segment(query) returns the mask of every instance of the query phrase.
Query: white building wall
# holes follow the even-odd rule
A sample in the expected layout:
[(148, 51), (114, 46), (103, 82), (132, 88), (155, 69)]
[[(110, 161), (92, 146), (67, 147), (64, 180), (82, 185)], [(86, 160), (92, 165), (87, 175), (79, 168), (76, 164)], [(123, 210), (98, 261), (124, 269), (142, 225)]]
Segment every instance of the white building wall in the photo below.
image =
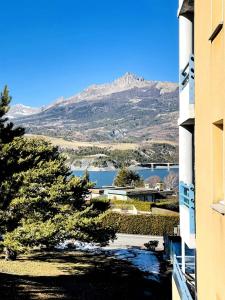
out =
[(193, 134), (187, 129), (181, 126), (179, 126), (179, 180), (187, 184), (192, 184), (193, 182)]
[(180, 16), (179, 19), (179, 64), (180, 70), (183, 70), (187, 64), (189, 60), (190, 55), (193, 54), (193, 23), (189, 20), (186, 18), (182, 16)]
[[(195, 115), (194, 112), (194, 104), (190, 104), (190, 92), (189, 81), (186, 86), (181, 90), (180, 88), (179, 104), (180, 102), (179, 125), (179, 172), (180, 182), (184, 182), (185, 184), (189, 185), (194, 183), (193, 156), (194, 151), (193, 138), (194, 130), (193, 120)], [(183, 16), (179, 16), (179, 69), (181, 73), (189, 62), (190, 56), (193, 55), (194, 50), (194, 46), (193, 42), (194, 40), (194, 27), (193, 22)], [(195, 248), (195, 235), (190, 233), (190, 215), (189, 208), (183, 205), (180, 208), (180, 233), (182, 238), (182, 242), (187, 244), (188, 248)], [(179, 8), (181, 7), (184, 1), (183, 0), (179, 0)], [(191, 124), (192, 128), (187, 126), (187, 124)], [(182, 255), (186, 255), (183, 252)], [(189, 72), (189, 69), (186, 70)]]

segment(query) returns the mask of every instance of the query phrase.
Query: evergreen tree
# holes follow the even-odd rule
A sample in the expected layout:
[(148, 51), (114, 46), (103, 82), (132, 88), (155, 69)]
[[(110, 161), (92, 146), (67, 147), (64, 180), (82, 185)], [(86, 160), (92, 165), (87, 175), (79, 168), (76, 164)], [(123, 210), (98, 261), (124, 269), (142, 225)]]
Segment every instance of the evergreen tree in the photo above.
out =
[(83, 179), (87, 181), (88, 182), (90, 182), (90, 175), (87, 169), (85, 169), (85, 171), (83, 175)]
[(6, 114), (9, 110), (9, 104), (11, 100), (11, 98), (9, 95), (9, 91), (7, 87), (8, 86), (5, 86), (3, 91), (0, 96), (0, 146), (13, 140), (13, 138), (20, 136), (22, 136), (24, 133), (24, 129), (20, 127), (14, 128), (14, 126), (12, 122), (8, 122), (8, 118), (4, 116), (6, 115)]
[(123, 168), (121, 169), (120, 169), (117, 175), (114, 180), (114, 184), (115, 186), (119, 186), (123, 187), (130, 186), (140, 187), (144, 185), (143, 179), (139, 176), (139, 174), (133, 171), (128, 169), (129, 168)]
[[(89, 192), (89, 188), (93, 185), (85, 178), (74, 177), (65, 163), (66, 158), (59, 152), (58, 148), (43, 140), (34, 139), (30, 139), (23, 137), (14, 137), (12, 140), (1, 144), (0, 155), (1, 167), (0, 190), (1, 188), (0, 201), (0, 231), (3, 238), (2, 244), (5, 246), (7, 258), (12, 259), (16, 259), (17, 252), (21, 252), (32, 249), (34, 247), (44, 247), (48, 249), (67, 239), (74, 238), (83, 241), (105, 244), (111, 239), (115, 237), (114, 229), (103, 227), (102, 220), (105, 211), (85, 202), (85, 197)], [(9, 101), (4, 103), (0, 102), (0, 111), (8, 111)], [(12, 123), (11, 132), (8, 129), (8, 136), (12, 137), (15, 132)], [(3, 125), (3, 120), (4, 114), (0, 117)], [(21, 129), (18, 135), (21, 135), (22, 131)]]

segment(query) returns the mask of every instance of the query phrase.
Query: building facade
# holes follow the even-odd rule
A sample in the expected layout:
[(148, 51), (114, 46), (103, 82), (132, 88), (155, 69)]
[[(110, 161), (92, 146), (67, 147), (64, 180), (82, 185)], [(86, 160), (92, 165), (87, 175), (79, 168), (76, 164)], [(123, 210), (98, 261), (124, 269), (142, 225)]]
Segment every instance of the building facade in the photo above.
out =
[(158, 201), (159, 199), (163, 199), (167, 197), (172, 195), (172, 191), (164, 191), (160, 192), (156, 190), (148, 188), (139, 188), (119, 187), (112, 187), (104, 190), (104, 195), (110, 200), (125, 200), (123, 201), (129, 200), (133, 200), (137, 199), (141, 201), (154, 202)]
[(178, 9), (179, 25), (179, 55), (180, 77), (180, 104), (179, 127), (180, 185), (179, 191), (180, 211), (180, 224), (181, 246), (179, 251), (173, 250), (173, 299), (225, 300), (225, 204), (224, 200), (225, 186), (225, 139), (223, 129), (223, 121), (225, 117), (225, 37), (223, 25), (225, 10), (225, 0), (180, 0)]
[(196, 159), (195, 167), (196, 179), (196, 238), (197, 260), (197, 289), (198, 299), (211, 300), (225, 300), (225, 205), (224, 201), (225, 183), (225, 140), (223, 123), (225, 120), (225, 35), (224, 28), (225, 0), (195, 0), (195, 47), (196, 69), (195, 91), (196, 101), (195, 109), (196, 113), (195, 147)]

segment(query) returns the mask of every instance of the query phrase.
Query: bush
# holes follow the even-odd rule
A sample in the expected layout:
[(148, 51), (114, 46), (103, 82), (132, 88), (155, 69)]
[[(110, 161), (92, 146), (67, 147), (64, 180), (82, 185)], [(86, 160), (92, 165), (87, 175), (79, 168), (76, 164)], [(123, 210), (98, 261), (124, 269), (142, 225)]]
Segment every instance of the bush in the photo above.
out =
[(177, 212), (179, 212), (179, 201), (176, 199), (171, 199), (173, 200), (169, 200), (153, 203), (152, 202), (151, 207), (154, 207), (161, 208)]
[(115, 226), (118, 230), (119, 233), (133, 234), (150, 235), (159, 235), (161, 236), (165, 234), (172, 235), (174, 231), (174, 227), (176, 227), (179, 223), (179, 216), (151, 215), (127, 215), (115, 213), (109, 213), (104, 217), (103, 224), (106, 226)]
[(157, 240), (152, 240), (154, 241), (149, 241), (149, 242), (144, 244), (145, 247), (149, 250), (153, 251), (158, 247), (159, 241)]
[(96, 209), (102, 211), (104, 211), (110, 208), (110, 200), (106, 199), (108, 198), (102, 197), (97, 197), (99, 198), (94, 198), (90, 200), (90, 202), (93, 206)]

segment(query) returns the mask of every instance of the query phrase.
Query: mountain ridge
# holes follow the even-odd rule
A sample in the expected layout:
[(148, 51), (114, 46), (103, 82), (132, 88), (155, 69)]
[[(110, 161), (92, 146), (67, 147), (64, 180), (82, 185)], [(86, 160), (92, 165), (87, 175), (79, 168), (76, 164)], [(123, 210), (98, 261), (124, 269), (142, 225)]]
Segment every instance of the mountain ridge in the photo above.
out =
[(37, 113), (15, 119), (16, 124), (22, 125), (26, 128), (28, 133), (46, 135), (66, 138), (71, 140), (92, 141), (126, 141), (124, 142), (156, 139), (177, 140), (178, 136), (177, 124), (178, 112), (178, 86), (176, 83), (146, 80), (131, 73), (126, 74), (110, 83), (96, 85), (91, 85), (81, 92), (67, 98), (60, 98)]

